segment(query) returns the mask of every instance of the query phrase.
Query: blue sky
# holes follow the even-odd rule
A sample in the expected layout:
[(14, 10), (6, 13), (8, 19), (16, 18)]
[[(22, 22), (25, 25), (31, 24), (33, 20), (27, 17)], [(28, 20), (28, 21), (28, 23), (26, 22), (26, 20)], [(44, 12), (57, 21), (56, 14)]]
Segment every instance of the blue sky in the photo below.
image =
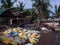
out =
[[(20, 0), (16, 1), (19, 2), (19, 1), (24, 3), (25, 4), (25, 8), (31, 8), (32, 6), (32, 1), (30, 0)], [(19, 3), (15, 3), (15, 7), (16, 5), (17, 4)]]
[[(30, 0), (19, 0), (16, 2), (20, 2), (19, 1), (24, 3), (25, 4), (25, 8), (29, 8), (27, 9), (32, 8), (32, 1)], [(60, 3), (60, 0), (50, 0), (50, 4), (54, 7), (49, 9), (53, 10), (51, 11), (54, 11), (54, 8), (55, 4), (57, 4), (57, 7)], [(17, 6), (15, 5), (19, 3), (15, 3), (14, 6)]]
[(60, 0), (50, 0), (50, 2), (53, 7), (51, 10), (55, 11), (54, 10), (54, 7), (57, 3), (57, 7), (60, 3)]
[[(18, 0), (18, 2), (21, 1), (19, 2), (24, 2), (25, 5), (26, 3), (25, 8), (31, 8), (32, 7), (32, 3), (31, 0)], [(60, 1), (60, 0), (50, 0), (50, 2), (54, 7), (55, 4), (59, 5)], [(18, 4), (18, 3), (17, 2), (17, 4)]]
[[(25, 4), (25, 8), (31, 8), (32, 6), (32, 1), (30, 0), (19, 0), (15, 3), (14, 6), (15, 8), (16, 4), (19, 4), (17, 2), (19, 2), (19, 1), (24, 3)], [(53, 5), (53, 7), (54, 7), (55, 3), (56, 4), (59, 5), (60, 4), (60, 0), (50, 0), (51, 5)], [(54, 8), (53, 9), (52, 7), (53, 11), (54, 9)], [(2, 0), (0, 0), (0, 1), (1, 1)]]

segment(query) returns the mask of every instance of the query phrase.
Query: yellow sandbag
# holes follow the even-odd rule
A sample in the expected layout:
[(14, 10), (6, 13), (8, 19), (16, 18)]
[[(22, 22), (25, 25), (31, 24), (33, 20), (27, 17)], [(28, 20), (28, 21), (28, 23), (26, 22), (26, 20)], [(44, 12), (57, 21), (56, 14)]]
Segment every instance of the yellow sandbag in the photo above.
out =
[(18, 43), (14, 41), (10, 42), (12, 45), (18, 45)]
[(31, 44), (36, 44), (38, 42), (32, 38), (29, 39), (29, 40)]
[(41, 36), (37, 34), (33, 34), (29, 36), (32, 38), (39, 38)]
[(20, 32), (22, 33), (19, 33), (20, 40), (21, 39), (25, 38), (24, 37), (24, 33)]
[(6, 39), (8, 38), (3, 38), (3, 43), (7, 44), (12, 40)]
[(16, 28), (13, 28), (14, 33), (15, 32), (16, 32), (20, 31)]
[(29, 41), (33, 44), (36, 44), (37, 42), (36, 37), (38, 40), (39, 36), (37, 34), (34, 34), (30, 35)]
[(4, 35), (7, 35), (8, 33), (8, 31), (3, 32)]
[(36, 34), (34, 34), (30, 35), (31, 38), (35, 38), (36, 36)]

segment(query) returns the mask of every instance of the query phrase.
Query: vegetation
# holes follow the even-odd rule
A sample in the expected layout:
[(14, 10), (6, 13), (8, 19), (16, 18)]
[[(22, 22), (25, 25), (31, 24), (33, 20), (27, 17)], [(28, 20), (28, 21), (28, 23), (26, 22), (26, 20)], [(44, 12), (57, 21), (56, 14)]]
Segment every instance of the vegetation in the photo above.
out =
[(19, 6), (18, 4), (17, 6), (20, 11), (23, 11), (25, 6), (26, 5), (22, 3), (24, 2), (19, 2)]
[(55, 12), (54, 10), (53, 15), (55, 15), (55, 17), (59, 17), (60, 15), (60, 4), (59, 6), (55, 5)]
[(1, 5), (2, 3), (1, 8), (9, 8), (13, 7), (13, 4), (18, 0), (14, 0), (12, 3), (12, 0), (1, 0)]
[(40, 19), (47, 19), (45, 18), (49, 17), (50, 10), (48, 10), (48, 9), (50, 5), (51, 7), (50, 2), (49, 0), (31, 0), (34, 1), (33, 6), (34, 7), (36, 8), (39, 14)]
[(15, 5), (18, 7), (13, 7), (15, 8), (11, 11), (15, 12), (20, 11), (20, 12), (26, 10), (24, 9), (25, 5), (25, 4), (22, 3), (24, 2), (17, 2), (20, 3)]
[(32, 8), (31, 10), (30, 8), (30, 16), (29, 23), (30, 21), (33, 22), (36, 18), (37, 20), (37, 17), (36, 10)]
[[(38, 18), (41, 20), (43, 19), (47, 19), (50, 15), (50, 13), (53, 11), (49, 10), (49, 7), (53, 6), (50, 4), (50, 0), (32, 0), (33, 4), (31, 5), (33, 5), (31, 9), (24, 9), (25, 5), (23, 2), (18, 2), (20, 4), (15, 5), (18, 7), (14, 7), (13, 11), (18, 12), (16, 11), (21, 11), (19, 12), (23, 11), (25, 16), (30, 16), (29, 22), (32, 21), (33, 21)], [(1, 4), (2, 4), (0, 7), (1, 8), (7, 8), (5, 9), (13, 7), (13, 5), (16, 1), (17, 2), (17, 0), (1, 0)], [(55, 5), (55, 12), (53, 12), (53, 15), (56, 15), (58, 17), (60, 14), (60, 4), (57, 8), (57, 5)]]

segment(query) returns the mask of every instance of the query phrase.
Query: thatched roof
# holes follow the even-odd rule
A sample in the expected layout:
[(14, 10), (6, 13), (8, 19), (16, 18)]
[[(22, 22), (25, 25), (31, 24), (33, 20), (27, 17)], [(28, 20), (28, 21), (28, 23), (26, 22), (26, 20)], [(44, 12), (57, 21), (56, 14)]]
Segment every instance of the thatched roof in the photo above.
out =
[(12, 8), (8, 9), (1, 9), (0, 12), (0, 17), (12, 17), (15, 16), (11, 13), (11, 9), (14, 9)]
[(25, 14), (22, 14), (25, 12), (22, 11), (21, 13), (20, 11), (14, 12), (10, 11), (14, 8), (10, 8), (12, 9), (4, 9), (6, 10), (2, 9), (0, 11), (0, 17), (11, 17), (15, 18), (17, 17), (21, 17)]
[(5, 11), (7, 10), (5, 9), (0, 9), (0, 15)]

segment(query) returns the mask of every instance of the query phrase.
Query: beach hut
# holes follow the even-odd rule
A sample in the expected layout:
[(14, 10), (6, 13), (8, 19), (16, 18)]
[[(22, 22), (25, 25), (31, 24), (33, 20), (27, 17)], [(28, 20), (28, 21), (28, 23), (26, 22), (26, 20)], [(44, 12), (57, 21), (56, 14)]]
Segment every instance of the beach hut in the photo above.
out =
[(9, 25), (23, 25), (27, 23), (30, 17), (25, 16), (24, 11), (20, 12), (21, 11), (14, 12), (11, 10), (15, 8), (12, 8), (8, 9), (1, 9), (0, 12), (0, 18), (5, 18), (3, 19), (7, 21), (3, 22)]
[(11, 11), (11, 9), (14, 9), (12, 8), (10, 9), (0, 9), (0, 18), (4, 19), (6, 21), (3, 23), (10, 24), (12, 23), (10, 22), (11, 20), (14, 16)]

